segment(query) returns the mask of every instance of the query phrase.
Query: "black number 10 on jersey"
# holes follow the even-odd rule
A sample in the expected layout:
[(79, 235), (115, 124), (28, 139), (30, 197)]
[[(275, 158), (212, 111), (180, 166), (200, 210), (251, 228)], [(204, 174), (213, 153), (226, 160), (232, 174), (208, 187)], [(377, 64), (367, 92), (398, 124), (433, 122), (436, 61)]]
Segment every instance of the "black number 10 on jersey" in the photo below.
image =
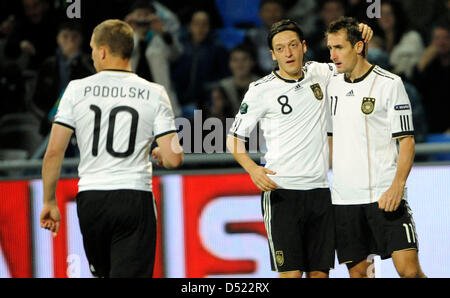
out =
[[(106, 150), (111, 156), (116, 157), (122, 158), (127, 157), (134, 153), (136, 140), (137, 128), (139, 116), (138, 112), (134, 109), (128, 106), (120, 106), (111, 110), (109, 117), (107, 135)], [(122, 113), (129, 113), (131, 116), (131, 126), (128, 147), (125, 152), (116, 152), (113, 147), (115, 126), (117, 114)], [(90, 108), (95, 114), (95, 119), (93, 137), (92, 155), (97, 157), (99, 148), (99, 140), (100, 136), (102, 111), (99, 107), (95, 105), (91, 105)]]

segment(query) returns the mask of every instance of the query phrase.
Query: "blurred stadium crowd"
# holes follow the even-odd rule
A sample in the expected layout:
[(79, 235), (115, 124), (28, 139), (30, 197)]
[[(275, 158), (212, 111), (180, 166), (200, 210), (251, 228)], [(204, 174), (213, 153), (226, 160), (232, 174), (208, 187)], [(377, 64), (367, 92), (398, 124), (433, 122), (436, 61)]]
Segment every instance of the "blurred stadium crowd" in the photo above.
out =
[(132, 69), (140, 76), (165, 86), (170, 96), (176, 116), (192, 120), (196, 109), (202, 110), (203, 118), (214, 117), (224, 120), (235, 116), (249, 83), (269, 73), (274, 66), (266, 41), (268, 27), (285, 17), (295, 20), (305, 32), (308, 49), (307, 59), (322, 62), (330, 62), (323, 33), (328, 24), (343, 15), (355, 17), (373, 27), (374, 37), (369, 46), (369, 61), (402, 76), (413, 107), (416, 142), (450, 141), (450, 99), (448, 93), (450, 58), (450, 0), (381, 0), (381, 18), (368, 19), (367, 10), (371, 3), (365, 0), (191, 0), (185, 5), (173, 0), (146, 1), (108, 0), (81, 0), (81, 19), (67, 18), (67, 7), (71, 4), (64, 0), (0, 0), (0, 160), (36, 158), (36, 150), (46, 140), (60, 98), (70, 80), (82, 78), (95, 73), (90, 56), (89, 40), (94, 26), (106, 19), (115, 18), (125, 20), (135, 29), (135, 47), (131, 61)]

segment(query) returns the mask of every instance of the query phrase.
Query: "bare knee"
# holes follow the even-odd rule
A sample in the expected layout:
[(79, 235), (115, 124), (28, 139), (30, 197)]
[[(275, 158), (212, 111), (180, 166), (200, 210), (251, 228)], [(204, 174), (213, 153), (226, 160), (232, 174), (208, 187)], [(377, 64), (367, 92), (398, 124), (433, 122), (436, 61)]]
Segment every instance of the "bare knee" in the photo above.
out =
[(279, 274), (280, 278), (302, 278), (303, 272), (299, 271), (290, 271), (288, 272), (280, 272)]
[(307, 272), (307, 277), (312, 278), (328, 278), (329, 276), (328, 272), (320, 271), (312, 271), (308, 273)]
[(370, 266), (374, 263), (369, 261), (363, 261), (350, 268), (349, 269), (349, 274), (351, 278), (365, 278), (374, 277), (373, 266), (372, 267)]
[(417, 250), (406, 250), (402, 251), (397, 251), (392, 254), (393, 261), (398, 273), (401, 278), (425, 278), (426, 276), (422, 271), (419, 262), (418, 257)]
[(399, 271), (398, 269), (398, 273), (401, 278), (422, 278), (426, 277), (422, 271), (421, 270), (421, 269), (415, 266), (411, 266), (409, 267), (400, 269)]

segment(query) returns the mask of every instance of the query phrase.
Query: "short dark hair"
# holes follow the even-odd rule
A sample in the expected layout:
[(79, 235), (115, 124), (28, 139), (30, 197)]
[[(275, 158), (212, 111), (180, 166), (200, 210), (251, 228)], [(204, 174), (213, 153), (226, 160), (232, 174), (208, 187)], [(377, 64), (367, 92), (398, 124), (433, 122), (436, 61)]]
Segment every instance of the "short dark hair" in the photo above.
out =
[(152, 13), (156, 13), (156, 9), (151, 0), (137, 0), (132, 4), (130, 8), (130, 12), (132, 12), (138, 9), (147, 9), (151, 11)]
[(120, 20), (107, 20), (96, 26), (93, 32), (94, 36), (93, 40), (96, 46), (107, 46), (112, 54), (116, 56), (119, 56), (124, 59), (128, 59), (130, 58), (134, 48), (134, 32), (131, 26), (125, 22)]
[(450, 18), (446, 17), (442, 17), (444, 18), (439, 19), (433, 24), (431, 32), (432, 31), (433, 31), (437, 28), (445, 29), (446, 30), (450, 32)]
[(285, 7), (282, 2), (283, 1), (277, 0), (261, 0), (260, 4), (259, 5), (259, 10), (261, 10), (263, 6), (269, 3), (273, 3), (278, 4), (284, 11)]
[(365, 47), (366, 45), (363, 38), (362, 39), (362, 34), (359, 29), (359, 22), (355, 18), (349, 17), (340, 17), (339, 19), (331, 23), (328, 27), (326, 31), (326, 35), (332, 33), (336, 33), (341, 30), (345, 30), (347, 34), (347, 38), (353, 47), (357, 42), (362, 41), (364, 44), (364, 48), (362, 52), (362, 56), (365, 57)]
[(298, 34), (300, 41), (304, 41), (304, 34), (303, 32), (297, 24), (293, 21), (288, 19), (285, 19), (280, 21), (273, 24), (270, 29), (267, 39), (268, 45), (271, 50), (273, 50), (272, 40), (275, 35), (283, 31), (287, 31), (288, 30), (296, 32)]
[(79, 23), (75, 21), (69, 21), (61, 23), (58, 27), (58, 32), (60, 32), (64, 30), (75, 31), (79, 32), (81, 35), (82, 31), (82, 25)]
[(240, 44), (234, 47), (230, 50), (230, 56), (235, 52), (243, 52), (247, 54), (251, 59), (256, 60), (255, 56), (256, 56), (254, 51), (248, 44), (242, 43), (244, 44)]

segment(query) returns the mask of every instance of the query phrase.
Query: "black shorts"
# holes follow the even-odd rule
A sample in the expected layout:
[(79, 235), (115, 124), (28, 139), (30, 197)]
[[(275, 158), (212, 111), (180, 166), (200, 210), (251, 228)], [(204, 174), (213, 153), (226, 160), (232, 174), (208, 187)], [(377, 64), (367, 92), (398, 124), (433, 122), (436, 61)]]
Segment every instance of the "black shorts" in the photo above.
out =
[(372, 254), (378, 255), (383, 259), (390, 258), (393, 252), (402, 250), (413, 249), (418, 249), (418, 245), (417, 236), (411, 210), (406, 200), (402, 200), (401, 204), (397, 210), (393, 212), (386, 212), (378, 208), (378, 202), (369, 204), (355, 205), (334, 205), (336, 224), (336, 232), (337, 252), (339, 263), (346, 263), (349, 268), (357, 264), (365, 259)]
[(77, 211), (86, 255), (89, 262), (91, 271), (94, 276), (107, 278), (124, 277), (152, 277), (154, 264), (156, 243), (156, 210), (152, 193), (143, 191), (129, 190), (116, 190), (112, 191), (85, 191), (77, 194)]
[(334, 216), (329, 189), (297, 190), (287, 190), (281, 189), (262, 193), (262, 206), (264, 221), (268, 238), (271, 260), (272, 271), (283, 272), (300, 270), (304, 272), (319, 271), (326, 271), (334, 267), (335, 257), (335, 235)]

